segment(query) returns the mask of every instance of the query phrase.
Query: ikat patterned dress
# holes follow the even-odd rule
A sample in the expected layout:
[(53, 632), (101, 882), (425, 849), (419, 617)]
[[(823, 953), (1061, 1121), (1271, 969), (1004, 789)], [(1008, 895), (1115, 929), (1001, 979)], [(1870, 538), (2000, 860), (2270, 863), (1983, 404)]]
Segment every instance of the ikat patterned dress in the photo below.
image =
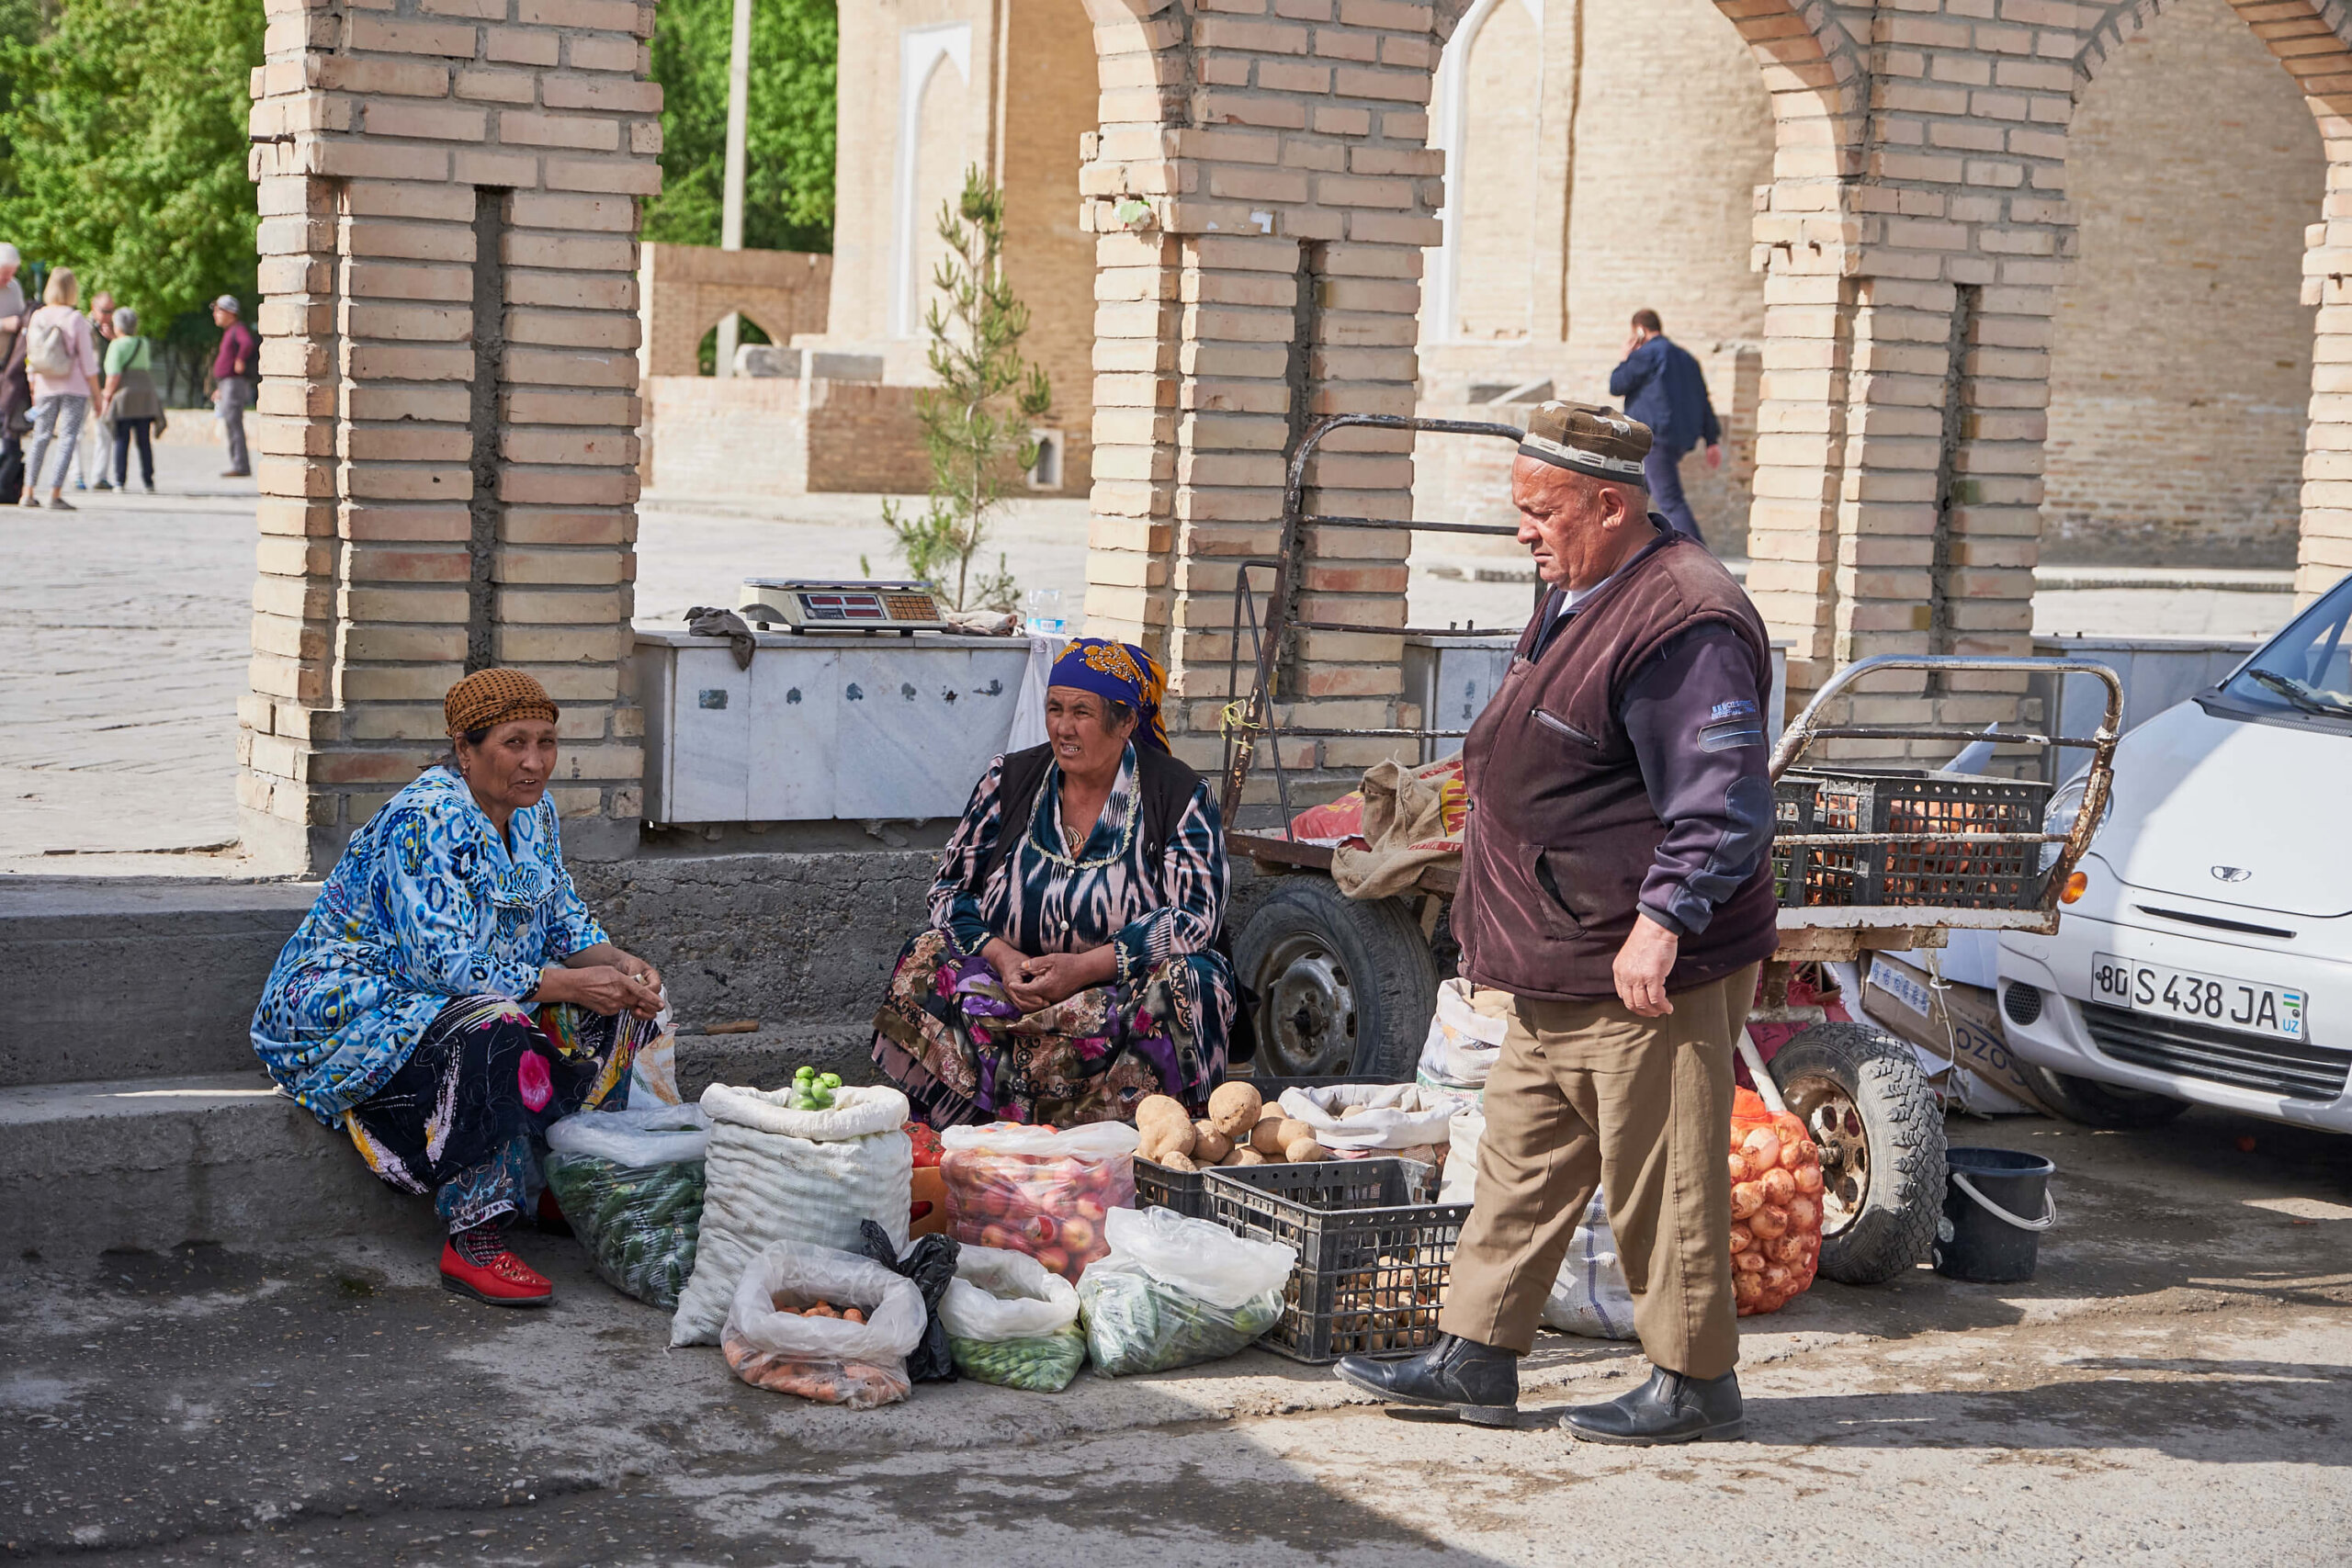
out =
[[(910, 1097), (918, 1115), (937, 1128), (991, 1119), (1069, 1125), (1128, 1117), (1143, 1097), (1164, 1092), (1197, 1108), (1222, 1075), (1237, 998), (1229, 964), (1211, 948), (1224, 921), (1228, 874), (1217, 810), (1205, 784), (1197, 784), (1155, 865), (1143, 840), (1136, 753), (1131, 743), (1105, 806), (1085, 843), (1073, 851), (1062, 832), (1060, 767), (1050, 765), (1017, 842), (983, 882), (979, 872), (1005, 828), (1001, 793), (1003, 759), (999, 757), (979, 783), (946, 850), (932, 892), (932, 925), (903, 947), (876, 1023), (874, 1060)], [(1004, 997), (996, 973), (978, 954), (991, 935), (1031, 955), (1115, 947), (1115, 979), (1024, 1017)]]
[(435, 767), (405, 787), (355, 835), (304, 920), (280, 954), (252, 1022), (252, 1042), (265, 1066), (285, 1091), (328, 1125), (343, 1128), (379, 1177), (401, 1190), (432, 1196), (454, 1232), (526, 1207), (539, 1188), (537, 1144), (547, 1124), (578, 1109), (625, 1105), (635, 1054), (653, 1039), (650, 1024), (566, 1006), (525, 1004), (545, 965), (608, 939), (576, 891), (562, 861), (557, 816), (551, 800), (511, 818), (511, 849), (460, 778)]

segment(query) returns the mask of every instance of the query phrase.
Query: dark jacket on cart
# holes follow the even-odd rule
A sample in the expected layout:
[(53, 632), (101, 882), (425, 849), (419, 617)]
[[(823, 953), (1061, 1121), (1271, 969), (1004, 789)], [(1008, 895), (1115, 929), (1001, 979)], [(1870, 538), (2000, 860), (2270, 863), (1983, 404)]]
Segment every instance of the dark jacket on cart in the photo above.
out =
[(1762, 621), (1742, 589), (1709, 551), (1652, 517), (1662, 536), (1571, 604), (1555, 590), (1522, 636), (1508, 676), (1466, 738), (1464, 766), (1471, 804), (1462, 881), (1453, 914), (1465, 977), (1520, 996), (1559, 1000), (1612, 997), (1614, 958), (1642, 913), (1681, 937), (1668, 992), (1714, 982), (1770, 955), (1776, 945), (1777, 907), (1769, 867), (1773, 813), (1762, 702), (1770, 689), (1770, 653)]

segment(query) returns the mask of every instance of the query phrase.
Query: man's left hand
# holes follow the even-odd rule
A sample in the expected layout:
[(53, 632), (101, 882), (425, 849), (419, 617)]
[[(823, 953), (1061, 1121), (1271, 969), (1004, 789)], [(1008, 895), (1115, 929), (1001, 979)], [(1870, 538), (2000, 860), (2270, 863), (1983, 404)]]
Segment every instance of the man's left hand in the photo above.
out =
[(1661, 1017), (1674, 1011), (1666, 991), (1666, 983), (1679, 954), (1679, 936), (1645, 914), (1636, 917), (1633, 931), (1613, 962), (1613, 977), (1619, 998), (1630, 1010), (1643, 1017)]
[(1706, 447), (1706, 463), (1710, 469), (1719, 469), (1723, 463), (1723, 448), (1719, 443), (1709, 443)]

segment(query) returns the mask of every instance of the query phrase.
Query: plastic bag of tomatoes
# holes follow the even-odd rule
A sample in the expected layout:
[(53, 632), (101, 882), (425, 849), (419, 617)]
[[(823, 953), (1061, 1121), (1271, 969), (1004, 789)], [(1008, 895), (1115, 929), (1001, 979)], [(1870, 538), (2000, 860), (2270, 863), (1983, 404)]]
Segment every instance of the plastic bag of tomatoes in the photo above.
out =
[(1135, 1207), (1134, 1158), (1139, 1137), (1134, 1126), (1108, 1122), (1059, 1132), (1048, 1126), (998, 1122), (977, 1127), (950, 1128), (942, 1134), (941, 1170), (945, 1185), (950, 1234), (959, 1242), (1027, 1253), (1052, 1273), (1076, 1282), (1085, 1267), (1109, 1250), (1102, 1222), (1111, 1209)]
[(1823, 1180), (1818, 1150), (1795, 1115), (1773, 1114), (1752, 1089), (1736, 1089), (1729, 1157), (1732, 1194), (1731, 1247), (1736, 1310), (1741, 1316), (1771, 1312), (1808, 1288), (1815, 1277), (1821, 1244), (1821, 1198)]

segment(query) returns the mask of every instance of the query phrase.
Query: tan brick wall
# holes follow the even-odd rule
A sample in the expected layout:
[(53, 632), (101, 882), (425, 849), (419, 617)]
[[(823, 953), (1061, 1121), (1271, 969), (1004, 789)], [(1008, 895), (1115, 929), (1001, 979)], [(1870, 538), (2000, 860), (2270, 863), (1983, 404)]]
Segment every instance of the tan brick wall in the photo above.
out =
[(699, 343), (729, 313), (741, 310), (776, 344), (789, 344), (797, 333), (821, 333), (826, 328), (832, 265), (831, 255), (755, 250), (727, 252), (716, 247), (650, 243), (643, 244), (639, 276), (642, 374), (649, 378), (698, 375)]
[(2130, 34), (2085, 90), (2068, 138), (2067, 183), (2078, 225), (2078, 260), (2057, 295), (2044, 513), (2044, 555), (2061, 560), (2290, 565), (2294, 557), (2312, 340), (2312, 313), (2296, 298), (2305, 235), (2325, 191), (2326, 154), (2301, 92), (2269, 51), (2223, 0), (2175, 0), (2144, 31)]
[(646, 400), (659, 411), (650, 487), (671, 494), (718, 494), (784, 499), (809, 493), (853, 492), (921, 493), (927, 488), (930, 469), (914, 416), (915, 389), (825, 378), (742, 378), (729, 379), (692, 376), (654, 378), (646, 384)]

